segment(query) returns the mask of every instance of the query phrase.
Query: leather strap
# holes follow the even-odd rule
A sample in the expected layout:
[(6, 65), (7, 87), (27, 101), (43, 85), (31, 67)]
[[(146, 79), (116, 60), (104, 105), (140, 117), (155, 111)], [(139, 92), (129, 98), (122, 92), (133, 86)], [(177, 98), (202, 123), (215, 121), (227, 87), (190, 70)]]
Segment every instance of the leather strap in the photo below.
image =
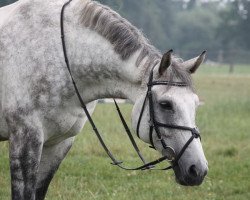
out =
[(145, 165), (146, 163), (146, 162), (139, 149), (135, 141), (129, 128), (123, 116), (117, 103), (115, 99), (114, 98), (114, 102), (118, 113), (121, 121), (129, 138), (135, 150), (140, 158)]
[[(74, 88), (82, 108), (84, 111), (91, 125), (94, 132), (105, 151), (112, 161), (111, 165), (112, 164), (126, 170), (142, 170), (151, 169), (155, 167), (155, 165), (160, 163), (168, 159), (168, 156), (164, 156), (151, 162), (147, 163), (143, 157), (138, 147), (118, 106), (115, 100), (114, 101), (120, 118), (128, 136), (135, 150), (142, 161), (143, 165), (134, 168), (124, 167), (122, 164), (123, 162), (116, 159), (106, 145), (97, 128), (96, 127), (94, 122), (90, 115), (77, 87), (76, 83), (73, 77), (68, 59), (65, 42), (64, 29), (64, 12), (67, 5), (69, 5), (72, 0), (70, 0), (64, 4), (61, 11), (61, 19), (60, 23), (61, 27), (61, 35), (63, 51), (64, 56), (67, 69), (68, 69)], [(151, 90), (154, 85), (167, 85), (181, 87), (188, 86), (184, 83), (180, 82), (158, 81), (153, 81), (153, 68), (149, 77), (148, 86), (148, 90), (144, 100), (137, 124), (137, 128), (136, 132), (138, 137), (140, 136), (139, 131), (141, 121), (143, 113), (145, 109), (147, 98), (149, 102), (150, 122), (150, 130), (149, 134), (152, 147), (154, 148), (153, 134), (153, 130), (155, 130), (156, 134), (162, 145), (164, 149), (168, 148), (159, 130), (159, 127), (169, 128), (176, 129), (191, 131), (193, 136), (188, 140), (174, 160), (169, 160), (173, 162), (173, 165), (162, 169), (155, 169), (158, 170), (168, 170), (173, 168), (173, 166), (177, 165), (178, 161), (194, 138), (200, 138), (199, 131), (195, 128), (191, 128), (189, 127), (165, 124), (160, 123), (155, 120), (154, 111), (153, 99)]]
[[(78, 89), (75, 81), (72, 74), (69, 63), (66, 48), (64, 32), (64, 22), (63, 24), (64, 18), (64, 13), (66, 6), (73, 0), (70, 0), (64, 4), (61, 11), (61, 22), (60, 20), (61, 28), (61, 35), (63, 51), (64, 56), (66, 65), (70, 75), (74, 88), (80, 103), (92, 127), (92, 128), (98, 139), (105, 151), (112, 161), (111, 165), (112, 164), (115, 165), (125, 170), (144, 170), (153, 168), (155, 164), (157, 164), (167, 160), (167, 159), (166, 155), (154, 161), (147, 163), (146, 163), (139, 150), (134, 140), (130, 131), (126, 131), (136, 151), (143, 162), (144, 164), (141, 166), (133, 168), (125, 167), (121, 165), (123, 162), (116, 159), (106, 145), (99, 132), (95, 125), (94, 121), (93, 121), (83, 100)], [(127, 125), (124, 119), (121, 114), (120, 109), (118, 109), (118, 112), (121, 119), (125, 128), (125, 130), (129, 130)]]

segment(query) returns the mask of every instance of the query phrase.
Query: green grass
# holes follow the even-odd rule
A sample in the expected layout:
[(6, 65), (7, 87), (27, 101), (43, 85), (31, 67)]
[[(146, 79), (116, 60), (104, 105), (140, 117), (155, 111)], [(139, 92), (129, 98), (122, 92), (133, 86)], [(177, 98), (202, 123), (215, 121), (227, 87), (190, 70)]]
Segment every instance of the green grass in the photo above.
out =
[[(198, 95), (206, 103), (199, 108), (197, 115), (197, 122), (202, 133), (202, 141), (205, 153), (209, 162), (209, 172), (207, 177), (202, 185), (198, 187), (182, 187), (175, 183), (173, 172), (165, 172), (157, 171), (133, 172), (123, 171), (110, 165), (110, 161), (105, 154), (88, 123), (84, 128), (83, 132), (78, 135), (73, 147), (57, 173), (49, 189), (47, 199), (52, 200), (89, 200), (93, 199), (102, 200), (111, 200), (115, 199), (124, 200), (149, 200), (153, 199), (162, 200), (232, 200), (246, 200), (250, 199), (250, 129), (250, 66), (246, 67), (240, 66), (234, 74), (228, 74), (226, 66), (219, 72), (217, 68), (206, 66), (194, 77)], [(138, 160), (131, 147), (120, 123), (117, 114), (113, 105), (102, 104), (97, 106), (94, 116), (95, 122), (102, 131), (103, 136), (114, 153), (119, 159), (126, 160), (126, 164), (132, 166), (138, 164)], [(8, 158), (8, 143), (0, 143), (0, 199), (5, 200), (10, 199), (10, 184)], [(159, 155), (137, 139), (142, 150), (150, 159), (155, 158)], [(132, 105), (121, 105), (122, 109), (129, 122)]]

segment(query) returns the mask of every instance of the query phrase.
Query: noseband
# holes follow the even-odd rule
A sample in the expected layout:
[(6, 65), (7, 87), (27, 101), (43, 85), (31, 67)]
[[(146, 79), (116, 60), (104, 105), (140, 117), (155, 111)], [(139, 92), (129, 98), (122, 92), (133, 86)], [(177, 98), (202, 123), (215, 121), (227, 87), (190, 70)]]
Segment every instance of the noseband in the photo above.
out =
[[(153, 137), (154, 129), (158, 139), (161, 143), (163, 148), (164, 153), (168, 153), (169, 155), (160, 158), (151, 162), (146, 162), (141, 153), (123, 116), (115, 100), (114, 100), (119, 116), (129, 138), (135, 150), (142, 161), (143, 165), (138, 167), (132, 168), (122, 166), (123, 161), (118, 161), (109, 150), (106, 145), (94, 123), (82, 98), (73, 77), (70, 67), (67, 54), (64, 35), (64, 11), (67, 5), (69, 5), (72, 0), (70, 0), (64, 4), (61, 11), (61, 19), (60, 23), (61, 27), (61, 33), (62, 45), (66, 66), (68, 70), (76, 93), (82, 108), (84, 111), (93, 129), (93, 130), (100, 142), (105, 151), (112, 161), (111, 165), (112, 164), (126, 170), (145, 170), (154, 168), (156, 164), (158, 164), (166, 160), (171, 161), (172, 165), (168, 167), (157, 170), (168, 170), (172, 168), (177, 165), (179, 160), (187, 148), (194, 138), (200, 138), (200, 134), (197, 128), (192, 128), (184, 126), (180, 126), (172, 124), (165, 124), (158, 122), (155, 118), (154, 106), (153, 101), (152, 91), (152, 87), (158, 85), (166, 85), (176, 87), (186, 87), (188, 84), (181, 82), (159, 81), (153, 81), (153, 69), (152, 69), (149, 77), (147, 94), (146, 94), (139, 117), (137, 128), (137, 136), (140, 137), (139, 132), (141, 120), (144, 112), (147, 100), (148, 100), (149, 104), (150, 120), (150, 128), (149, 132), (150, 140), (152, 147), (155, 148)], [(163, 136), (160, 131), (160, 128), (176, 129), (178, 130), (191, 131), (192, 135), (182, 148), (180, 152), (176, 155), (174, 149), (167, 145), (163, 138)]]

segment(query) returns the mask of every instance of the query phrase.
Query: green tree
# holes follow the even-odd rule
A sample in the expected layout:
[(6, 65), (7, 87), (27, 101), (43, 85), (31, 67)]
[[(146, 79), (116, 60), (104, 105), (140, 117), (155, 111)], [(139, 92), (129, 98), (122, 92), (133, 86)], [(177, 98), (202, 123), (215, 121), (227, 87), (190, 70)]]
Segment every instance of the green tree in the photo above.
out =
[(174, 48), (182, 50), (187, 55), (182, 56), (190, 57), (194, 55), (199, 51), (207, 50), (211, 52), (215, 49), (219, 48), (219, 45), (216, 39), (216, 31), (215, 31), (218, 26), (220, 22), (218, 15), (218, 10), (214, 9), (214, 5), (211, 5), (205, 9), (203, 6), (193, 8), (192, 10), (188, 9), (181, 12), (177, 15), (175, 20), (173, 32), (173, 41), (175, 41)]
[(124, 17), (137, 27), (142, 30), (152, 43), (162, 50), (166, 50), (167, 49), (172, 48), (171, 29), (173, 22), (173, 16), (174, 10), (173, 8), (175, 4), (180, 4), (179, 2), (175, 2), (163, 0), (151, 1), (153, 0), (125, 0), (118, 4), (111, 0), (100, 0), (101, 3), (104, 3), (110, 6), (118, 12)]
[[(223, 50), (226, 55), (229, 50), (242, 51), (250, 51), (250, 0), (236, 0), (232, 1), (226, 0), (225, 1), (213, 0), (207, 1), (189, 0), (96, 0), (104, 4), (110, 6), (142, 31), (156, 47), (163, 51), (173, 48), (176, 51), (180, 51), (181, 57), (188, 58), (205, 49), (209, 51), (210, 58), (217, 58), (218, 51)], [(14, 2), (16, 0), (0, 0), (0, 7)]]
[(239, 6), (239, 10), (240, 16), (239, 21), (237, 27), (239, 33), (240, 45), (242, 47), (245, 49), (250, 50), (250, 1), (244, 1), (244, 5), (242, 2), (242, 6), (244, 7)]
[(249, 36), (250, 28), (250, 1), (240, 1), (238, 0), (233, 2), (228, 2), (224, 8), (220, 11), (221, 22), (217, 28), (218, 42), (221, 46), (221, 48), (227, 56), (226, 61), (231, 63), (236, 62), (249, 63), (250, 39), (250, 34)]

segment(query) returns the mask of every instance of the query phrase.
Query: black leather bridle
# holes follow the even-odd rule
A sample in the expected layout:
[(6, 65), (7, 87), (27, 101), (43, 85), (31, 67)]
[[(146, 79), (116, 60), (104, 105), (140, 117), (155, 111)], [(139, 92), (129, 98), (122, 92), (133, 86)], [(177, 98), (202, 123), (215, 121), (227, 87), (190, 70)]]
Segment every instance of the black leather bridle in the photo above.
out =
[(150, 142), (152, 146), (150, 147), (155, 148), (153, 137), (153, 131), (154, 129), (157, 136), (157, 140), (160, 141), (164, 151), (167, 153), (167, 151), (173, 149), (167, 145), (160, 130), (160, 128), (176, 129), (179, 130), (189, 131), (193, 134), (192, 135), (182, 148), (180, 152), (176, 155), (175, 156), (175, 152), (170, 152), (172, 157), (167, 158), (172, 161), (172, 167), (173, 167), (178, 164), (178, 161), (194, 138), (201, 138), (199, 131), (197, 127), (193, 128), (185, 126), (181, 126), (173, 124), (167, 124), (158, 122), (155, 117), (155, 111), (154, 107), (152, 91), (152, 87), (160, 85), (165, 85), (175, 87), (185, 87), (189, 86), (187, 84), (183, 82), (165, 81), (153, 81), (153, 72), (154, 66), (150, 73), (148, 83), (147, 85), (148, 89), (142, 107), (139, 117), (136, 130), (137, 135), (140, 139), (140, 135), (139, 132), (141, 121), (145, 108), (147, 100), (148, 100), (149, 110), (150, 119), (149, 124), (150, 122), (149, 134)]
[[(66, 66), (68, 70), (76, 93), (82, 108), (84, 111), (93, 129), (101, 144), (105, 151), (112, 161), (111, 165), (112, 164), (126, 170), (141, 170), (154, 169), (155, 165), (160, 163), (166, 160), (171, 161), (172, 165), (168, 167), (158, 170), (168, 170), (172, 168), (177, 165), (179, 160), (187, 148), (194, 138), (200, 138), (200, 134), (197, 128), (193, 128), (184, 126), (180, 126), (172, 124), (165, 124), (158, 122), (155, 118), (154, 106), (153, 102), (152, 89), (153, 86), (161, 85), (165, 85), (177, 87), (185, 87), (188, 85), (183, 82), (161, 81), (153, 81), (153, 69), (151, 70), (147, 86), (148, 88), (142, 107), (139, 117), (136, 131), (139, 138), (140, 136), (139, 131), (142, 117), (144, 112), (147, 100), (148, 100), (149, 109), (150, 117), (150, 129), (149, 134), (152, 147), (155, 148), (153, 137), (154, 129), (156, 134), (159, 141), (161, 142), (163, 149), (167, 155), (160, 158), (151, 162), (146, 162), (142, 155), (122, 114), (115, 100), (114, 100), (119, 116), (129, 138), (135, 150), (142, 161), (143, 165), (134, 168), (124, 167), (122, 164), (123, 162), (116, 159), (107, 147), (98, 130), (96, 127), (80, 94), (75, 81), (74, 80), (70, 67), (67, 54), (64, 35), (64, 11), (66, 7), (73, 0), (70, 0), (64, 4), (61, 11), (61, 21), (60, 19), (62, 45)], [(162, 135), (159, 129), (161, 128), (176, 129), (180, 130), (189, 131), (193, 134), (192, 135), (182, 148), (180, 152), (176, 155), (174, 149), (168, 146), (164, 140)]]

